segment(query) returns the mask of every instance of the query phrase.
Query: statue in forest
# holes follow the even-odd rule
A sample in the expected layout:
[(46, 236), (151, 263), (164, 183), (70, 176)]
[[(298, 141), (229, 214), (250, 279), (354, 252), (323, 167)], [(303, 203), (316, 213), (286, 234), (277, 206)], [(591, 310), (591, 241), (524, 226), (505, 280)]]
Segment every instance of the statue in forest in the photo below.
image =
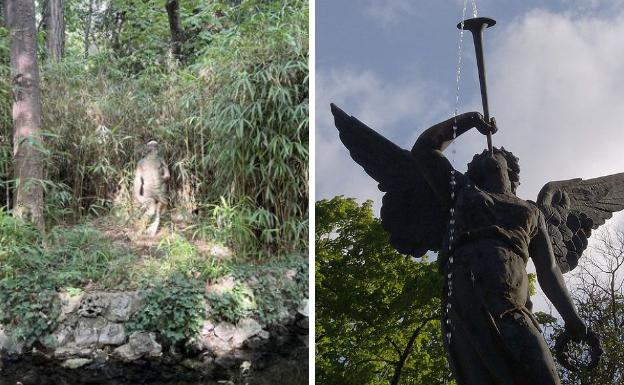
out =
[(390, 242), (400, 253), (421, 257), (427, 250), (438, 251), (439, 268), (444, 277), (443, 302), (443, 337), (452, 371), (459, 385), (549, 385), (560, 384), (553, 358), (541, 334), (540, 328), (532, 312), (526, 267), (529, 257), (534, 262), (540, 286), (565, 321), (565, 332), (557, 342), (558, 358), (563, 365), (573, 370), (564, 353), (569, 341), (585, 341), (591, 348), (591, 367), (596, 365), (602, 352), (599, 340), (578, 315), (561, 274), (574, 269), (587, 245), (592, 230), (596, 229), (615, 212), (624, 209), (624, 173), (586, 180), (576, 179), (546, 183), (535, 202), (522, 200), (516, 196), (520, 170), (517, 158), (504, 148), (488, 150), (474, 156), (465, 175), (455, 170), (442, 152), (454, 139), (472, 128), (485, 135), (493, 135), (497, 129), (495, 121), (486, 119), (478, 112), (466, 113), (437, 124), (422, 132), (410, 152), (400, 148), (358, 120), (332, 104), (331, 108), (341, 139), (353, 158), (379, 185), (380, 190), (385, 192), (381, 213), (382, 226), (390, 235)]
[(141, 218), (147, 217), (148, 221), (153, 218), (152, 222), (147, 229), (147, 233), (151, 236), (155, 235), (159, 226), (161, 209), (167, 204), (167, 189), (166, 183), (170, 176), (168, 167), (158, 150), (158, 145), (156, 141), (151, 141), (146, 144), (147, 150), (147, 155), (138, 162), (135, 173), (134, 184), (134, 197), (139, 205), (141, 212)]

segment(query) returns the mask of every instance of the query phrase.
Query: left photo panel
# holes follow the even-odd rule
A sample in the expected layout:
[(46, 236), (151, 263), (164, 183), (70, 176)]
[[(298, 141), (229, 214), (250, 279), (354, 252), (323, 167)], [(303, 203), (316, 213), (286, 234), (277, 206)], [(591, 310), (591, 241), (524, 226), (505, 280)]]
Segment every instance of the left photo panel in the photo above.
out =
[(0, 312), (0, 385), (91, 384), (119, 385), (124, 384), (308, 384), (309, 368), (309, 210), (309, 1), (221, 0), (207, 2), (198, 0), (3, 0), (0, 4)]

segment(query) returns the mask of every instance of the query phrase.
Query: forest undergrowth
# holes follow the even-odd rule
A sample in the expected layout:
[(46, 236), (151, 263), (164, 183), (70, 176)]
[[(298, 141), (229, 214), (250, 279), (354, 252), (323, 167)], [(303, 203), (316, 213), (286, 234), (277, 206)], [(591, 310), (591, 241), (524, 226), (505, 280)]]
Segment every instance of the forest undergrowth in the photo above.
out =
[[(130, 24), (117, 29), (115, 40), (129, 39), (123, 44), (108, 41), (109, 13), (134, 12), (137, 19), (158, 12), (150, 2), (109, 3), (112, 7), (94, 22), (92, 36), (101, 38), (100, 45), (86, 58), (79, 53), (80, 44), (68, 44), (68, 55), (59, 62), (42, 61), (43, 145), (46, 179), (30, 181), (44, 185), (47, 228), (60, 223), (79, 222), (88, 216), (129, 213), (132, 205), (131, 185), (135, 164), (144, 154), (145, 142), (157, 139), (172, 176), (169, 184), (171, 209), (180, 215), (194, 218), (196, 236), (225, 238), (239, 256), (256, 258), (273, 257), (307, 249), (308, 168), (308, 90), (307, 1), (276, 2), (244, 1), (236, 7), (217, 2), (210, 5), (190, 4), (185, 22), (194, 35), (185, 42), (189, 57), (181, 63), (167, 53), (169, 45), (164, 12), (156, 13), (162, 25), (139, 26)], [(6, 100), (0, 109), (0, 206), (11, 207), (13, 186), (9, 69), (7, 60), (1, 68), (0, 96)], [(8, 54), (8, 37), (3, 29), (0, 50)], [(68, 32), (68, 43), (78, 38), (80, 31)]]

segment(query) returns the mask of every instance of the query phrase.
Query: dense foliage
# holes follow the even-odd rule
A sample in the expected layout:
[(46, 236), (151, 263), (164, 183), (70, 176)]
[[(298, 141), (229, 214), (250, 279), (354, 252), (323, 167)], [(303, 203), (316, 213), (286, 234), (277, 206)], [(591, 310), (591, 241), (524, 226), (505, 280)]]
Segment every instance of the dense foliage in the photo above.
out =
[(441, 279), (434, 264), (424, 258), (419, 262), (398, 254), (389, 244), (387, 234), (372, 213), (372, 202), (368, 201), (360, 206), (352, 199), (337, 197), (316, 202), (316, 350), (317, 354), (316, 373), (319, 384), (444, 384), (449, 375), (441, 339), (440, 324), (440, 309)]
[(144, 292), (143, 296), (144, 305), (133, 317), (128, 325), (129, 331), (150, 331), (157, 332), (167, 342), (173, 344), (190, 340), (199, 336), (205, 315), (203, 292), (201, 285), (188, 280), (185, 276), (174, 275), (164, 282), (160, 281), (153, 283), (149, 289)]
[[(131, 204), (130, 185), (133, 170), (146, 142), (152, 138), (160, 142), (171, 171), (172, 208), (184, 213), (199, 213), (196, 235), (214, 238), (218, 235), (241, 255), (272, 255), (304, 250), (307, 244), (308, 79), (307, 2), (302, 0), (222, 2), (184, 1), (180, 10), (182, 25), (185, 31), (184, 59), (181, 63), (169, 54), (170, 38), (164, 3), (160, 1), (77, 1), (68, 2), (67, 17), (68, 44), (65, 58), (58, 63), (46, 62), (42, 72), (43, 110), (47, 178), (39, 182), (46, 187), (46, 211), (49, 224), (64, 220), (78, 220), (89, 214), (105, 214), (112, 208), (126, 208)], [(7, 187), (11, 180), (11, 129), (7, 63), (3, 61), (0, 71), (0, 97), (5, 101), (0, 108), (0, 206), (12, 203)], [(0, 51), (7, 51), (6, 30), (0, 36)]]
[[(144, 297), (143, 306), (131, 320), (130, 328), (157, 332), (165, 342), (174, 344), (196, 337), (205, 317), (217, 322), (225, 320), (235, 323), (243, 317), (253, 317), (264, 326), (278, 324), (283, 317), (294, 310), (308, 295), (308, 265), (305, 256), (293, 256), (268, 262), (262, 265), (225, 258), (217, 259), (207, 251), (200, 250), (197, 244), (177, 233), (165, 235), (152, 254), (139, 254), (144, 251), (127, 244), (113, 244), (102, 223), (99, 229), (91, 225), (56, 227), (48, 237), (49, 242), (46, 248), (39, 246), (41, 234), (30, 224), (0, 211), (0, 264), (0, 324), (20, 343), (31, 344), (37, 341), (43, 342), (56, 326), (60, 309), (59, 292), (74, 294), (89, 290), (139, 290)], [(210, 287), (224, 280), (231, 283), (231, 287), (217, 293)]]

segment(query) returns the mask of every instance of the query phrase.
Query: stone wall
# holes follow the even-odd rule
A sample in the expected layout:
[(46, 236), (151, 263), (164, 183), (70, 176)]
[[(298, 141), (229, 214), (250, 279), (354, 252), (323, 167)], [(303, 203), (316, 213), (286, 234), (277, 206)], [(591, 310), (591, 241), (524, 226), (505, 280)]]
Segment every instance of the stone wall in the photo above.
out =
[[(144, 364), (146, 360), (168, 366), (180, 366), (206, 377), (233, 377), (264, 369), (268, 358), (267, 354), (290, 348), (308, 352), (308, 306), (306, 300), (283, 317), (279, 324), (263, 326), (254, 318), (242, 318), (237, 323), (217, 322), (206, 318), (199, 335), (191, 341), (187, 341), (181, 346), (166, 346), (157, 333), (145, 331), (128, 332), (127, 323), (142, 306), (142, 297), (138, 291), (119, 292), (91, 291), (76, 295), (60, 294), (61, 312), (57, 329), (27, 351), (22, 345), (8, 336), (0, 324), (0, 352), (5, 358), (35, 354), (41, 358), (69, 370), (97, 370), (120, 363), (139, 363)], [(307, 353), (300, 357), (302, 369), (307, 368)]]

